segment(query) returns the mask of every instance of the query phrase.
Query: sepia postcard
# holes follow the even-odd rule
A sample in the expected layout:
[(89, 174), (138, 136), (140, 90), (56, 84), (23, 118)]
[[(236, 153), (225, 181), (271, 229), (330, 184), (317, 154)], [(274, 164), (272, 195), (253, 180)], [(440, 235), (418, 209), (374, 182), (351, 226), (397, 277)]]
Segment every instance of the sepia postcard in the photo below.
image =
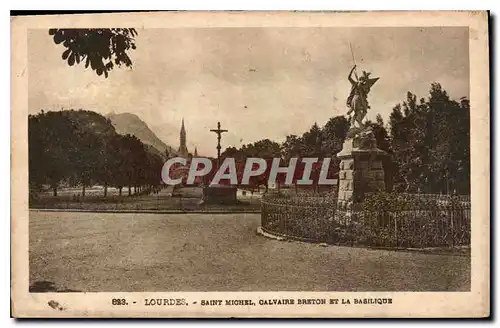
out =
[(181, 318), (431, 318), (454, 317), (482, 318), (490, 316), (490, 135), (490, 106), (488, 12), (167, 12), (26, 16), (12, 17), (11, 199), (12, 255), (12, 316), (18, 318), (85, 317)]

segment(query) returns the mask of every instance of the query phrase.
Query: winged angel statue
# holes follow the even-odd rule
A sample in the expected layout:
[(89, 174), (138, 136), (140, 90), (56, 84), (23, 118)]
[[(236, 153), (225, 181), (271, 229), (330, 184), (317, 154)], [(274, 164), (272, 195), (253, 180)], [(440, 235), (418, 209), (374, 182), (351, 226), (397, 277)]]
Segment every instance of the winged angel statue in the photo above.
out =
[[(370, 73), (362, 70), (362, 75), (358, 78), (355, 70), (357, 65), (354, 65), (349, 74), (348, 78), (352, 86), (349, 96), (347, 99), (347, 106), (349, 110), (347, 114), (349, 117), (354, 111), (354, 113), (350, 119), (351, 126), (355, 126), (356, 122), (360, 127), (365, 126), (362, 122), (366, 115), (367, 111), (370, 107), (368, 103), (367, 96), (371, 88), (379, 78), (370, 78)], [(352, 78), (353, 71), (356, 78), (356, 80)]]

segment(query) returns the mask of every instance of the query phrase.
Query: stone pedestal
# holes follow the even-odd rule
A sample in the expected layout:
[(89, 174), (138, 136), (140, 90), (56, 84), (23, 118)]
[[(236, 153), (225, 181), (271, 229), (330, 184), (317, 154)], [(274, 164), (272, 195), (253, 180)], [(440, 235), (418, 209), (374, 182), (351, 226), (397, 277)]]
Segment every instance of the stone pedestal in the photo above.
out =
[(338, 204), (338, 209), (348, 210), (357, 203), (361, 202), (366, 197), (372, 193), (380, 191), (385, 191), (385, 185), (383, 163), (383, 158), (388, 154), (376, 147), (376, 141), (372, 130), (369, 128), (362, 129), (358, 128), (351, 128), (345, 141), (342, 151), (336, 155), (341, 159), (339, 177)]
[(225, 185), (214, 185), (208, 186), (203, 188), (203, 203), (208, 204), (237, 204), (237, 189), (235, 186)]

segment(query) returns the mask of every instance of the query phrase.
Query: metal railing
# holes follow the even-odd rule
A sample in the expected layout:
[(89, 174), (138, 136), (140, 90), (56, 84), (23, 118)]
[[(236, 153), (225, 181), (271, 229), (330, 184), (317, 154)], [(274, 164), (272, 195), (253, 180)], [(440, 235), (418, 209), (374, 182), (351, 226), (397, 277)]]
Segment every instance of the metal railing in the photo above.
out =
[[(337, 208), (337, 199), (335, 195), (311, 195), (307, 197), (282, 194), (266, 194), (261, 201), (261, 224), (264, 231), (274, 234), (288, 237), (295, 239), (338, 244), (374, 246), (396, 248), (416, 248), (470, 246), (470, 234), (471, 228), (470, 205), (464, 198), (454, 197), (439, 197), (432, 201), (422, 202), (428, 195), (417, 194), (406, 196), (407, 202), (399, 208), (393, 205), (390, 209), (380, 208), (366, 210), (361, 203), (357, 208), (346, 210)], [(413, 203), (412, 199), (420, 200)]]

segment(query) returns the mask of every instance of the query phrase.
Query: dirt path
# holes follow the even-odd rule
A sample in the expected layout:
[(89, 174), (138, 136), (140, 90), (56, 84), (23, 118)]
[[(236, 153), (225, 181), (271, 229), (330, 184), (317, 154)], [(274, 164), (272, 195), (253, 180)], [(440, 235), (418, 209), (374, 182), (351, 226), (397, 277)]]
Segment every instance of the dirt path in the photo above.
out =
[(30, 283), (33, 291), (237, 291), (442, 291), (470, 290), (470, 258), (465, 256), (428, 254), (330, 246), (324, 247), (314, 244), (278, 241), (259, 236), (255, 232), (260, 220), (260, 214), (136, 214), (64, 213), (30, 212)]

